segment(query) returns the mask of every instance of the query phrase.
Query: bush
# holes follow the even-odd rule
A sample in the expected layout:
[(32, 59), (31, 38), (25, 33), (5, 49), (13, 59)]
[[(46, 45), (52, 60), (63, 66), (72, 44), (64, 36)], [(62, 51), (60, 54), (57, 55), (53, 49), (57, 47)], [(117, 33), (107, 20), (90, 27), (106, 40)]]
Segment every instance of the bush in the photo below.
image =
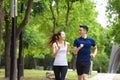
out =
[(35, 61), (32, 55), (26, 55), (26, 57), (24, 59), (24, 68), (27, 69), (31, 69), (35, 68)]
[(97, 54), (97, 55), (93, 60), (93, 66), (94, 64), (93, 69), (94, 69), (98, 71), (99, 72), (107, 72), (109, 64), (109, 60), (108, 56), (104, 53), (105, 54)]

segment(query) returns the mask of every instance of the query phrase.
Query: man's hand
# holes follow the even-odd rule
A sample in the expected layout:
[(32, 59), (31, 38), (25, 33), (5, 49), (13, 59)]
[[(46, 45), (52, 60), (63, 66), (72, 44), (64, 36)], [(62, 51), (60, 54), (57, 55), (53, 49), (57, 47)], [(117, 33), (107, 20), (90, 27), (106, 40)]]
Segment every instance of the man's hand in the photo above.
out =
[(91, 58), (94, 58), (95, 56), (95, 54), (91, 54)]
[(84, 47), (84, 44), (80, 44), (79, 48), (80, 46), (80, 48)]
[(84, 44), (80, 44), (80, 46), (78, 47), (74, 47), (73, 49), (73, 53), (76, 54), (77, 54), (80, 49), (84, 47)]
[(91, 54), (91, 58), (94, 58), (96, 56), (97, 52), (97, 46), (93, 47), (94, 50), (94, 53)]

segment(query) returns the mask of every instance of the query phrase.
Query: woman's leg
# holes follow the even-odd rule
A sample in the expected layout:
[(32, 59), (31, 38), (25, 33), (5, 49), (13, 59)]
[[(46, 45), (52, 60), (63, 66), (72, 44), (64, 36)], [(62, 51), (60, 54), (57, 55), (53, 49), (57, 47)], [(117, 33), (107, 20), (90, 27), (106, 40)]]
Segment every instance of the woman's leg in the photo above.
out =
[(55, 76), (55, 80), (61, 80), (60, 77), (60, 67), (58, 66), (53, 66), (53, 68)]
[(61, 66), (61, 80), (65, 80), (66, 75), (68, 68), (68, 66)]

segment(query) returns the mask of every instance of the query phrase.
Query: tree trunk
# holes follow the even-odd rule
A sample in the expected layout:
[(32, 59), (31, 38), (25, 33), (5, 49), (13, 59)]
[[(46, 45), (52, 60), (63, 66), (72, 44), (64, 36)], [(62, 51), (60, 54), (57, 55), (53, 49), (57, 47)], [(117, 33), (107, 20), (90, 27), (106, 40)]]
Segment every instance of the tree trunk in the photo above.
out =
[(70, 8), (70, 4), (68, 0), (67, 3), (67, 8), (66, 19), (66, 26), (68, 26), (68, 21)]
[(75, 65), (76, 61), (76, 57), (75, 59), (76, 56), (72, 53), (72, 58), (70, 64), (70, 68), (74, 70), (75, 70), (76, 66), (75, 67), (76, 63)]
[[(0, 0), (0, 49), (1, 49), (1, 45), (2, 37), (2, 26), (3, 14), (3, 10), (2, 3), (3, 5), (3, 0)], [(0, 50), (0, 51), (1, 51), (1, 50)]]
[(23, 35), (22, 31), (19, 37), (19, 56), (17, 64), (18, 62), (18, 80), (21, 80), (21, 78), (23, 75), (24, 68), (23, 67), (24, 63), (23, 65), (23, 57), (24, 59), (23, 54)]
[(6, 31), (5, 36), (5, 78), (8, 78), (10, 75), (10, 50), (11, 38), (10, 25), (10, 23), (8, 19), (9, 15), (8, 16), (6, 12), (5, 15), (6, 13), (5, 18), (5, 23), (6, 21), (5, 29), (5, 33)]
[[(5, 68), (5, 77), (9, 77), (10, 75), (10, 51), (11, 37), (11, 33), (9, 27), (10, 25), (8, 24), (10, 24), (8, 20), (8, 16), (6, 13), (5, 18), (6, 26), (6, 30), (5, 45), (5, 59), (6, 63)], [(32, 9), (33, 0), (28, 0), (27, 10), (26, 8), (26, 10), (24, 19), (16, 31), (15, 42), (15, 56), (14, 54), (15, 58), (14, 65), (15, 63), (14, 71), (13, 76), (14, 74), (14, 79), (12, 80), (16, 80), (17, 78), (17, 61), (16, 57), (17, 43), (19, 36), (23, 28), (24, 28), (28, 21), (30, 15), (31, 7)], [(1, 13), (0, 15), (1, 17)], [(1, 0), (0, 1), (1, 3)]]
[(16, 55), (17, 51), (17, 39), (15, 42), (15, 56), (14, 54), (15, 58), (15, 62), (14, 60), (15, 65), (14, 72), (15, 73), (14, 76), (14, 80), (17, 80), (17, 71), (18, 73), (17, 68), (17, 59)]
[[(17, 61), (16, 56), (17, 46), (17, 42), (19, 38), (19, 36), (23, 29), (27, 23), (29, 19), (31, 8), (32, 8), (33, 0), (28, 0), (27, 10), (26, 8), (26, 10), (24, 19), (20, 25), (16, 30), (15, 43), (15, 56), (14, 54), (15, 58), (15, 61), (14, 62), (15, 66), (13, 76), (14, 74), (14, 80), (18, 79), (17, 78)], [(19, 64), (19, 63), (18, 62), (18, 64)]]
[(53, 8), (52, 7), (52, 0), (50, 0), (50, 9), (52, 14), (53, 22), (53, 28), (52, 32), (55, 33), (56, 24), (56, 20)]
[(29, 19), (31, 9), (33, 4), (33, 0), (28, 0), (27, 10), (26, 8), (26, 10), (24, 19), (18, 28), (16, 32), (16, 40), (18, 40), (20, 34), (27, 23)]

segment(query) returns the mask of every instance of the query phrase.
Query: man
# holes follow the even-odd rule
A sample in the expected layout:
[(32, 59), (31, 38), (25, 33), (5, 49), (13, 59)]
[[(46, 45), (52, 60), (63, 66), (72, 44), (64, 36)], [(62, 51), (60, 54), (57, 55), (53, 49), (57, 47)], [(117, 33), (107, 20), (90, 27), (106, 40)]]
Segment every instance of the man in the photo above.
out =
[[(75, 54), (77, 54), (76, 67), (78, 76), (78, 80), (87, 80), (87, 76), (89, 73), (91, 63), (89, 62), (91, 62), (91, 58), (94, 58), (97, 53), (97, 47), (95, 42), (94, 39), (90, 38), (87, 36), (88, 28), (86, 25), (80, 25), (80, 32), (79, 30), (80, 34), (80, 37), (76, 39), (75, 38), (73, 52)], [(93, 54), (91, 54), (91, 45), (93, 48)]]

